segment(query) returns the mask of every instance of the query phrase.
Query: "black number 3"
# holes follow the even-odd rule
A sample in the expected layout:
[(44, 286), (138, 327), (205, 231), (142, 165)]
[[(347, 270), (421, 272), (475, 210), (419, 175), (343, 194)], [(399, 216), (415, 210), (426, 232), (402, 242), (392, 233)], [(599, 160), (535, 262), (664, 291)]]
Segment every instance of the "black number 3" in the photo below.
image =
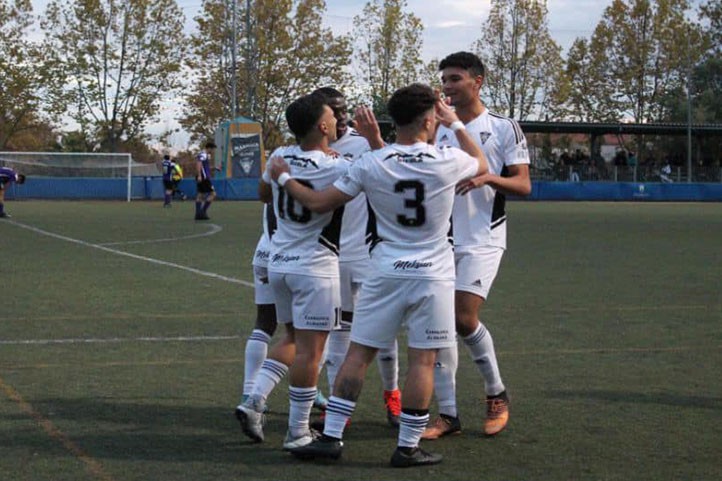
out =
[(401, 214), (397, 214), (397, 220), (401, 225), (411, 227), (418, 227), (425, 223), (426, 217), (425, 208), (423, 204), (425, 197), (425, 191), (424, 184), (419, 181), (413, 180), (407, 180), (405, 181), (400, 181), (395, 184), (395, 192), (401, 193), (410, 190), (414, 190), (414, 198), (404, 197), (404, 207), (410, 209), (415, 209), (415, 216), (411, 217)]

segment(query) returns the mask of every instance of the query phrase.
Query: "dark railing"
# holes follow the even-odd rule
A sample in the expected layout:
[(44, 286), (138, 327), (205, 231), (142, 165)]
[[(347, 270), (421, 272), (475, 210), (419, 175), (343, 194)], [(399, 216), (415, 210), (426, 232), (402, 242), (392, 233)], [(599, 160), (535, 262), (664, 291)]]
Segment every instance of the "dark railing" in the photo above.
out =
[(680, 166), (671, 167), (671, 171), (665, 174), (662, 166), (656, 165), (620, 166), (607, 164), (599, 165), (586, 164), (570, 165), (554, 164), (536, 161), (532, 163), (530, 170), (532, 180), (559, 181), (590, 181), (613, 182), (653, 182), (676, 183), (696, 182), (707, 183), (722, 183), (722, 168), (715, 166), (693, 166), (691, 179), (687, 179), (687, 168)]

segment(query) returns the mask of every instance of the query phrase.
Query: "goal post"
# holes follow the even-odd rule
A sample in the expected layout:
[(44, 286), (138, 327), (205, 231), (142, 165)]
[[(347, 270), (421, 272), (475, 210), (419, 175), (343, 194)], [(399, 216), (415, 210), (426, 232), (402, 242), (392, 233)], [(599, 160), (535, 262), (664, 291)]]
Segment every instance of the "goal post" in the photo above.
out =
[(0, 152), (0, 166), (10, 167), (29, 177), (41, 177), (58, 179), (69, 178), (76, 180), (80, 178), (87, 179), (90, 184), (95, 179), (123, 179), (125, 183), (125, 198), (129, 203), (133, 197), (133, 177), (147, 177), (160, 175), (160, 169), (158, 163), (140, 163), (134, 161), (131, 154), (123, 153), (76, 153), (54, 152)]

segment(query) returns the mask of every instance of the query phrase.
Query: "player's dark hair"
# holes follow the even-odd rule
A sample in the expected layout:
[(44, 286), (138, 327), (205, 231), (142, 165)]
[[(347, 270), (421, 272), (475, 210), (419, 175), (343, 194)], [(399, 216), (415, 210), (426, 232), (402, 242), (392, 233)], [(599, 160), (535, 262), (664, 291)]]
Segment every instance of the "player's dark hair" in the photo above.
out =
[(170, 160), (170, 156), (167, 154), (165, 155), (164, 155), (163, 159), (166, 160)]
[(217, 148), (217, 146), (213, 141), (209, 141), (205, 144), (205, 148)]
[(25, 182), (26, 178), (27, 177), (23, 174), (17, 174), (16, 181), (17, 184), (22, 184)]
[(442, 60), (439, 65), (439, 71), (441, 71), (448, 67), (457, 67), (469, 71), (474, 76), (485, 76), (485, 68), (480, 58), (471, 52), (461, 51), (460, 52), (456, 52), (449, 55)]
[(338, 90), (332, 87), (322, 87), (313, 91), (312, 94), (320, 94), (324, 96), (329, 100), (336, 98), (345, 98), (344, 94)]
[(286, 120), (289, 128), (298, 140), (304, 138), (316, 125), (323, 114), (326, 103), (326, 98), (321, 94), (317, 93), (313, 93), (298, 98), (287, 107), (285, 113)]
[(394, 122), (398, 126), (404, 126), (410, 124), (428, 111), (433, 108), (436, 101), (436, 97), (433, 90), (429, 85), (415, 83), (408, 86), (400, 88), (393, 93), (387, 104), (388, 111)]

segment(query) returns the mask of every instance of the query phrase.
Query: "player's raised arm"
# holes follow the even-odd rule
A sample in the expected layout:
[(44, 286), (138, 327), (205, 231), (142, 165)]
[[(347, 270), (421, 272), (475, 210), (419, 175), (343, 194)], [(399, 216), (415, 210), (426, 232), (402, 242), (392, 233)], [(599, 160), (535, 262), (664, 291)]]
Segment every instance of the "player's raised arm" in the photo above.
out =
[(290, 169), (287, 163), (280, 157), (273, 157), (271, 160), (270, 171), (272, 179), (291, 196), (312, 211), (319, 213), (329, 212), (339, 207), (352, 199), (354, 197), (340, 191), (335, 186), (330, 186), (321, 191), (315, 191), (309, 188), (292, 178), (289, 173)]
[(356, 108), (354, 115), (354, 127), (358, 133), (366, 139), (372, 149), (380, 149), (385, 145), (381, 135), (379, 126), (372, 109), (366, 106), (361, 106)]
[(441, 124), (453, 130), (459, 143), (460, 148), (473, 157), (477, 158), (479, 162), (479, 168), (476, 175), (482, 175), (488, 172), (488, 163), (486, 158), (480, 147), (476, 144), (468, 133), (463, 123), (459, 119), (453, 109), (442, 100), (438, 99), (435, 105), (435, 111), (436, 117)]

